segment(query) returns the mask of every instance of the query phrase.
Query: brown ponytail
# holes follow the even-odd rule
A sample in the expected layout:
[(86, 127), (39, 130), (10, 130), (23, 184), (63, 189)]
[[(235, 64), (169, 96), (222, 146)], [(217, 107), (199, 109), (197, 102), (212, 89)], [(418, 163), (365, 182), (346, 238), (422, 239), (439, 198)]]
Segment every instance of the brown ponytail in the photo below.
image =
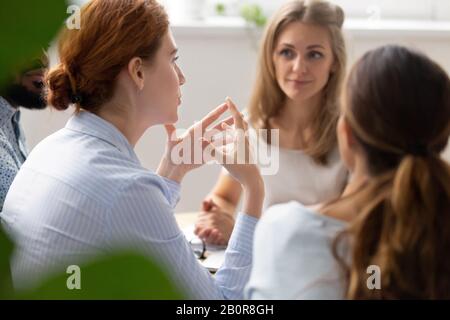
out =
[[(440, 158), (450, 136), (450, 81), (448, 76), (440, 67), (423, 55), (398, 46), (387, 46), (367, 53), (353, 68), (346, 87), (344, 113), (358, 143), (366, 155), (371, 178), (354, 196), (354, 200), (364, 204), (361, 212), (345, 233), (335, 240), (334, 252), (340, 263), (345, 266), (348, 277), (347, 297), (353, 299), (435, 299), (450, 298), (450, 175), (450, 165)], [(367, 285), (368, 274), (366, 269), (371, 265), (377, 265), (381, 271), (381, 290), (370, 290)], [(337, 254), (338, 243), (344, 238), (351, 240), (351, 264), (346, 264), (345, 259)]]
[(58, 110), (64, 110), (68, 108), (70, 103), (73, 103), (70, 99), (72, 92), (70, 81), (68, 74), (65, 72), (64, 68), (61, 64), (53, 69), (47, 74), (46, 79), (49, 88), (48, 95), (47, 99), (49, 104)]

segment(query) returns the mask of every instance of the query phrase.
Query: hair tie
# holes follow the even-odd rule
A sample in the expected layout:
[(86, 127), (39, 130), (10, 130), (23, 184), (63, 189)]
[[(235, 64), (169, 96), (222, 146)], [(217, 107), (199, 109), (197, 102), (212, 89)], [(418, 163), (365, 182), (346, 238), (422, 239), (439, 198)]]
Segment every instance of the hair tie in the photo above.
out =
[(71, 97), (71, 102), (74, 104), (81, 104), (82, 100), (82, 96), (79, 94), (73, 94)]
[(415, 145), (410, 147), (408, 153), (414, 156), (422, 157), (426, 157), (430, 155), (430, 152), (427, 146), (422, 144), (418, 144), (420, 145)]

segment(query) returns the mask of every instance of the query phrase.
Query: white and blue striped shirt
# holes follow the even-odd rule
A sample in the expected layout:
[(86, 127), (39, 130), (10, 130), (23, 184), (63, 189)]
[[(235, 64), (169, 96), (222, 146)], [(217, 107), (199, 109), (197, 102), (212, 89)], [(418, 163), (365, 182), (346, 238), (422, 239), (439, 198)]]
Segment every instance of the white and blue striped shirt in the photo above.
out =
[(224, 264), (213, 277), (198, 262), (174, 218), (173, 209), (179, 198), (180, 185), (143, 168), (130, 144), (117, 128), (108, 122), (89, 112), (81, 112), (70, 119), (64, 128), (42, 141), (31, 153), (14, 180), (6, 199), (1, 218), (4, 226), (16, 242), (17, 248), (12, 264), (13, 280), (17, 288), (25, 288), (35, 284), (47, 275), (64, 270), (70, 265), (80, 264), (101, 254), (124, 249), (133, 249), (158, 259), (179, 286), (195, 299), (239, 299), (243, 297), (243, 289), (249, 277), (251, 267), (253, 235), (257, 219), (243, 213), (239, 214), (227, 251)]

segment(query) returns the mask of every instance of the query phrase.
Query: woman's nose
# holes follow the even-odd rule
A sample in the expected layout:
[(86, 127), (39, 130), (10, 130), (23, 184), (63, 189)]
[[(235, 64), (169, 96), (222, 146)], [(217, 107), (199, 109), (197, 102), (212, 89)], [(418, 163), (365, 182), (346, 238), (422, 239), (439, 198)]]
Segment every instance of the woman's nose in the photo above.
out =
[(301, 58), (299, 57), (295, 59), (293, 67), (293, 71), (296, 72), (307, 73), (307, 67), (306, 62)]
[(179, 67), (178, 66), (177, 70), (179, 81), (180, 86), (184, 85), (186, 81), (186, 79), (183, 73)]

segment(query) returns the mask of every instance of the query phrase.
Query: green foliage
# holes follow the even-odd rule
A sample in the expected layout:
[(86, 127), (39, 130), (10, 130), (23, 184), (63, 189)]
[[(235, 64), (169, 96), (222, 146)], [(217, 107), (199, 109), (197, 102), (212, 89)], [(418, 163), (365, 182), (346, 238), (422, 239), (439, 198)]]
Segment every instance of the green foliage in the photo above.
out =
[(64, 273), (55, 275), (47, 279), (35, 289), (25, 292), (13, 292), (9, 263), (13, 249), (13, 244), (0, 227), (0, 299), (54, 300), (69, 300), (80, 299), (84, 300), (121, 299), (137, 299), (141, 300), (150, 299), (165, 300), (184, 299), (185, 295), (181, 294), (179, 289), (172, 283), (169, 277), (160, 266), (147, 258), (137, 254), (129, 252), (118, 253), (101, 257), (90, 263), (80, 267), (80, 289), (69, 289), (72, 273)]
[[(107, 257), (103, 257), (81, 268), (81, 289), (69, 290), (67, 286), (68, 278), (72, 275), (64, 273), (57, 275), (42, 283), (40, 287), (29, 292), (15, 293), (12, 287), (10, 267), (9, 263), (13, 252), (13, 245), (0, 226), (0, 299), (180, 299), (184, 297), (171, 282), (168, 277), (157, 264), (142, 256), (131, 253), (118, 253)], [(1, 0), (0, 5), (0, 39), (1, 43), (0, 58), (0, 91), (15, 76), (35, 65), (37, 60), (48, 47), (63, 25), (65, 19), (69, 17), (67, 13), (67, 6), (64, 0)]]
[(14, 75), (29, 67), (30, 62), (34, 61), (42, 55), (42, 50), (47, 48), (68, 16), (66, 12), (67, 6), (64, 0), (41, 0), (37, 1), (23, 0), (2, 0), (0, 6), (0, 37), (1, 41), (0, 60), (0, 87), (4, 86)]
[(225, 15), (226, 9), (226, 8), (225, 4), (221, 3), (217, 3), (215, 6), (215, 10), (218, 15)]
[(0, 299), (6, 299), (12, 297), (13, 290), (12, 289), (12, 285), (10, 268), (9, 259), (11, 257), (13, 250), (13, 245), (9, 238), (6, 235), (0, 227)]
[(267, 20), (267, 18), (263, 12), (262, 8), (258, 5), (254, 4), (246, 4), (241, 7), (241, 12), (240, 10), (241, 15), (247, 22), (255, 25), (258, 27), (262, 27), (266, 24)]
[(51, 300), (55, 299), (70, 300), (76, 299), (89, 300), (114, 299), (163, 300), (183, 299), (183, 297), (169, 279), (159, 266), (142, 256), (131, 253), (122, 253), (103, 258), (86, 266), (81, 266), (80, 279), (80, 289), (75, 289), (69, 290), (67, 284), (70, 280), (71, 274), (61, 274), (50, 279), (36, 289), (30, 292), (22, 293), (16, 297), (20, 299), (38, 299)]

